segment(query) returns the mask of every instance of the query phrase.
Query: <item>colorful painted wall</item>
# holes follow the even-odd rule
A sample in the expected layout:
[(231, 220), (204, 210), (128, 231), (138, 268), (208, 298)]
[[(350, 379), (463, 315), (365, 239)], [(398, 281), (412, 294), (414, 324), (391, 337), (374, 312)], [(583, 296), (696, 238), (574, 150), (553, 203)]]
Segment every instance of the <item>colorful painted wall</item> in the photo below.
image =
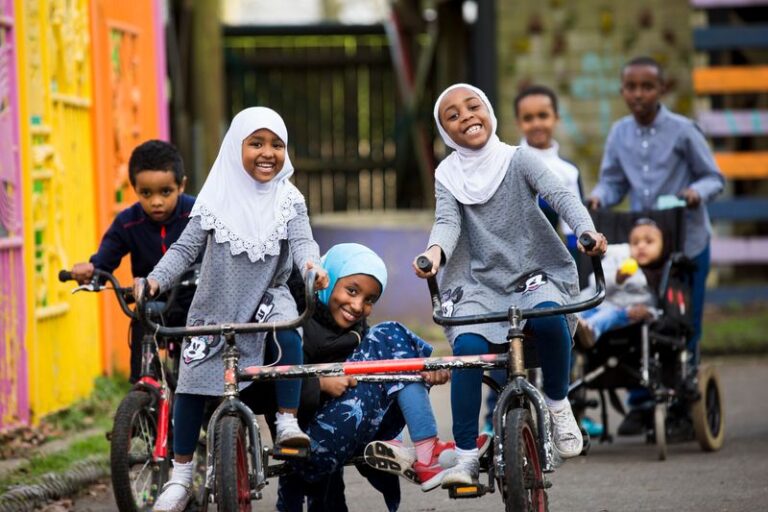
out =
[(0, 142), (0, 234), (0, 426), (26, 422), (29, 418), (29, 406), (27, 380), (27, 358), (23, 335), (25, 324), (25, 292), (23, 251), (21, 179), (18, 124), (18, 90), (14, 8), (12, 0), (1, 0), (0, 5)]
[[(100, 237), (117, 212), (133, 200), (127, 178), (127, 161), (133, 146), (147, 138), (168, 138), (162, 27), (160, 0), (117, 2), (102, 0), (0, 0), (0, 139), (0, 283), (0, 429), (35, 420), (90, 393), (95, 376), (128, 368), (127, 323), (121, 323), (113, 298), (69, 293), (74, 285), (58, 283), (57, 271), (87, 259), (97, 248)], [(120, 269), (120, 279), (129, 279), (128, 269)]]

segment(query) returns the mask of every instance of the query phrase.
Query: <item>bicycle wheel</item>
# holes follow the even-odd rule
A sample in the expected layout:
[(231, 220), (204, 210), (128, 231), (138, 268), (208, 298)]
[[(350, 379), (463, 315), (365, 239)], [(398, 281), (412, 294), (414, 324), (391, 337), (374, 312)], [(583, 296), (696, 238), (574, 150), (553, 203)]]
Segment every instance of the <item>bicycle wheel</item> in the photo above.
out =
[(515, 408), (507, 412), (505, 420), (504, 435), (504, 472), (501, 484), (502, 494), (506, 512), (546, 512), (548, 508), (548, 500), (544, 485), (544, 478), (537, 448), (537, 441), (536, 432), (530, 412), (526, 409)]
[(715, 368), (711, 366), (700, 366), (698, 373), (698, 388), (701, 398), (692, 404), (691, 414), (696, 438), (702, 450), (707, 451), (718, 451), (722, 446), (724, 441), (725, 425), (719, 376)]
[(221, 512), (246, 512), (251, 511), (251, 501), (248, 447), (248, 438), (246, 430), (240, 418), (236, 416), (223, 416), (217, 426), (215, 449), (216, 493), (217, 509)]
[(115, 415), (111, 439), (110, 463), (112, 484), (117, 506), (120, 512), (129, 512), (150, 511), (160, 490), (168, 477), (170, 462), (167, 458), (158, 462), (152, 458), (157, 435), (157, 411), (153, 404), (152, 396), (146, 391), (133, 390), (122, 400)]
[(654, 434), (657, 451), (658, 459), (662, 461), (667, 459), (667, 444), (666, 429), (667, 407), (666, 403), (656, 403), (654, 410)]

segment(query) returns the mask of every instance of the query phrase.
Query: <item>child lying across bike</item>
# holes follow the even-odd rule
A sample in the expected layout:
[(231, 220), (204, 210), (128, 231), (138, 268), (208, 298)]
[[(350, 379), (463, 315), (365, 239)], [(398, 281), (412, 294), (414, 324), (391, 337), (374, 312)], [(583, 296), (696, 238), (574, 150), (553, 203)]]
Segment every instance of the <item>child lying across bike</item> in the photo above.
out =
[[(482, 91), (468, 84), (455, 84), (446, 89), (437, 99), (434, 109), (435, 122), (445, 144), (454, 150), (437, 168), (435, 220), (425, 254), (432, 264), (432, 270), (426, 274), (413, 265), (418, 277), (427, 278), (443, 267), (438, 276), (445, 299), (443, 310), (446, 316), (474, 315), (506, 310), (512, 303), (524, 310), (573, 302), (579, 294), (578, 279), (574, 260), (538, 206), (537, 195), (541, 196), (579, 236), (587, 232), (598, 242), (589, 255), (601, 255), (606, 249), (605, 236), (595, 232), (590, 216), (577, 197), (528, 149), (504, 144), (496, 134), (497, 122), (490, 102)], [(554, 446), (563, 458), (574, 457), (582, 451), (583, 439), (567, 398), (569, 379), (572, 332), (576, 318), (570, 316), (532, 318), (525, 322), (525, 331), (534, 338), (543, 372), (543, 391), (552, 418)], [(453, 433), (457, 447), (457, 465), (445, 471), (442, 487), (475, 483), (479, 475), (479, 460), (476, 442), (481, 401), (482, 369), (453, 370), (451, 394)], [(505, 350), (508, 325), (504, 322), (445, 328), (455, 355), (474, 355)]]
[[(352, 457), (365, 451), (367, 462), (376, 468), (400, 475), (420, 485), (425, 492), (440, 485), (443, 469), (438, 461), (441, 453), (454, 448), (454, 443), (438, 440), (436, 423), (427, 392), (429, 385), (447, 382), (448, 371), (423, 372), (424, 383), (359, 381), (350, 376), (305, 379), (299, 417), (311, 439), (311, 453), (307, 461), (295, 463), (296, 473), (280, 479), (277, 509), (286, 512), (301, 511), (306, 494), (311, 510), (346, 510), (342, 468)], [(369, 248), (354, 242), (334, 245), (323, 258), (322, 263), (329, 273), (329, 287), (318, 294), (314, 313), (304, 330), (305, 363), (319, 363), (424, 357), (431, 354), (433, 348), (399, 323), (387, 321), (369, 328), (366, 320), (386, 287), (387, 271), (382, 259)], [(363, 466), (358, 468), (384, 496), (388, 510), (397, 510), (401, 498), (397, 478)], [(406, 424), (414, 446), (410, 449), (393, 440)], [(295, 290), (295, 297), (303, 297), (303, 290)], [(486, 447), (488, 443), (485, 437), (478, 442)]]
[[(606, 278), (606, 296), (604, 302), (597, 307), (579, 314), (579, 331), (586, 346), (591, 347), (604, 332), (628, 325), (633, 322), (658, 317), (658, 312), (653, 306), (663, 263), (663, 235), (657, 224), (649, 218), (640, 218), (635, 223), (629, 235), (629, 243), (621, 244), (609, 244), (602, 263)], [(591, 276), (591, 287), (594, 287), (594, 276)]]
[[(200, 325), (253, 322), (260, 304), (269, 304), (268, 310), (259, 311), (260, 318), (271, 321), (289, 320), (297, 317), (296, 304), (287, 286), (287, 280), (294, 262), (303, 271), (316, 270), (315, 285), (319, 290), (327, 286), (328, 278), (320, 264), (318, 247), (312, 236), (304, 198), (289, 180), (294, 170), (287, 152), (287, 130), (281, 117), (270, 108), (254, 107), (243, 110), (234, 117), (216, 159), (191, 212), (189, 224), (175, 244), (171, 246), (147, 279), (150, 295), (166, 290), (185, 268), (205, 249), (198, 284), (188, 315), (188, 325)], [(220, 336), (200, 336), (184, 340), (174, 412), (173, 444), (175, 457), (172, 474), (153, 510), (174, 512), (183, 510), (190, 498), (193, 473), (193, 456), (202, 424), (206, 399), (221, 395), (224, 389), (224, 367), (221, 354), (224, 343)], [(295, 416), (299, 401), (301, 380), (281, 380), (275, 385), (278, 405), (276, 443), (285, 446), (309, 446), (309, 438), (299, 427)], [(258, 334), (241, 334), (237, 339), (241, 365), (262, 365), (265, 343), (279, 343), (282, 355), (280, 364), (302, 364), (301, 337), (296, 330), (278, 332), (275, 341)], [(251, 383), (240, 383), (243, 389)]]
[[(125, 255), (130, 254), (132, 276), (137, 277), (146, 277), (172, 244), (177, 240), (187, 225), (196, 198), (184, 193), (186, 178), (180, 154), (172, 144), (158, 140), (149, 140), (137, 146), (132, 152), (128, 162), (129, 180), (138, 198), (137, 202), (119, 213), (102, 238), (98, 251), (90, 257), (89, 261), (75, 264), (71, 271), (73, 277), (80, 285), (90, 281), (96, 269), (111, 273), (117, 268)], [(141, 368), (141, 342), (144, 332), (142, 324), (137, 320), (132, 320), (130, 328), (130, 383), (139, 380)], [(165, 324), (172, 326), (184, 325), (192, 294), (182, 292), (177, 296), (176, 307), (170, 311)]]

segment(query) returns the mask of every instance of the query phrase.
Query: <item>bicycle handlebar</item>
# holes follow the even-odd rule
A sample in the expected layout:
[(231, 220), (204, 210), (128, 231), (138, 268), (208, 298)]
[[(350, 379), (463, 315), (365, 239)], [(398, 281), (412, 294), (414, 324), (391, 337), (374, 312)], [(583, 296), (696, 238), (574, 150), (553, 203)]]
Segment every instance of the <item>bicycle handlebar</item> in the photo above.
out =
[[(589, 299), (579, 302), (554, 307), (520, 310), (520, 319), (533, 318), (566, 314), (590, 309), (600, 304), (605, 296), (605, 280), (600, 256), (592, 256), (591, 261), (595, 276), (596, 286), (596, 293)], [(509, 311), (451, 317), (447, 317), (442, 315), (439, 287), (435, 276), (430, 276), (427, 280), (433, 307), (433, 321), (439, 325), (448, 326), (455, 326), (486, 323), (492, 323), (508, 321), (509, 317)], [(418, 268), (421, 272), (428, 273), (432, 268), (432, 262), (425, 256), (419, 256), (416, 262)], [(583, 234), (578, 238), (581, 244), (587, 250), (591, 250), (598, 242), (587, 234)]]
[(147, 329), (158, 335), (178, 337), (185, 336), (201, 336), (234, 333), (247, 333), (266, 332), (291, 329), (301, 326), (314, 312), (314, 292), (315, 270), (309, 270), (305, 277), (305, 310), (295, 319), (281, 322), (259, 323), (236, 323), (213, 325), (178, 327), (167, 327), (161, 326), (152, 321), (146, 314), (147, 294), (148, 286), (145, 278), (140, 278), (138, 282), (138, 291), (136, 299), (138, 317)]
[[(98, 269), (94, 269), (91, 280), (92, 286), (89, 291), (97, 292), (105, 289), (99, 285), (105, 280), (110, 282), (123, 312), (129, 317), (133, 319), (138, 319), (136, 312), (130, 309), (126, 297), (132, 297), (133, 293), (133, 287), (121, 287), (117, 278), (111, 273)], [(164, 315), (176, 301), (176, 298), (180, 288), (185, 287), (192, 286), (195, 280), (186, 279), (178, 282), (173, 286), (166, 300), (162, 309), (153, 313), (155, 314)], [(59, 282), (65, 282), (75, 280), (71, 272), (67, 270), (60, 270), (58, 276)], [(185, 272), (184, 276), (191, 271), (195, 272), (194, 266)]]
[[(102, 279), (110, 282), (123, 312), (130, 318), (134, 319), (137, 318), (136, 313), (127, 306), (126, 295), (132, 294), (132, 288), (128, 287), (121, 287), (119, 281), (110, 273), (98, 269), (94, 269), (92, 281), (98, 283)], [(58, 276), (59, 282), (65, 282), (75, 280), (71, 272), (66, 270), (60, 270)], [(104, 288), (94, 288), (89, 291), (99, 291)]]

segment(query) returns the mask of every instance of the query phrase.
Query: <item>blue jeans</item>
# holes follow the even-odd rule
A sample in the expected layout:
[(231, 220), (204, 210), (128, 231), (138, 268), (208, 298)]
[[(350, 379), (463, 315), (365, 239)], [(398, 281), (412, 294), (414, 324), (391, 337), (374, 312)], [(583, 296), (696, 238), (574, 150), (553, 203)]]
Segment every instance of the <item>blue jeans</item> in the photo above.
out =
[(606, 331), (622, 327), (628, 325), (630, 322), (626, 309), (604, 302), (602, 304), (590, 310), (586, 310), (580, 314), (581, 318), (586, 321), (594, 334), (596, 340)]
[[(531, 319), (526, 322), (525, 333), (533, 336), (539, 354), (544, 380), (544, 392), (550, 399), (557, 400), (564, 399), (567, 395), (569, 381), (571, 336), (564, 316)], [(479, 369), (454, 370), (452, 374), (451, 403), (453, 413), (453, 434), (458, 448), (467, 450), (475, 448), (478, 434), (478, 420), (481, 406), (482, 378), (483, 371)], [(453, 350), (454, 355), (473, 355), (486, 354), (492, 351), (491, 344), (482, 336), (471, 333), (466, 333), (455, 338)], [(535, 306), (539, 308), (557, 305), (552, 302), (545, 302)]]
[(692, 318), (694, 333), (688, 341), (687, 347), (691, 355), (694, 366), (698, 365), (699, 361), (699, 344), (702, 333), (702, 326), (707, 277), (710, 269), (711, 254), (709, 245), (699, 254), (693, 258), (696, 268), (692, 275), (691, 293), (692, 305)]

